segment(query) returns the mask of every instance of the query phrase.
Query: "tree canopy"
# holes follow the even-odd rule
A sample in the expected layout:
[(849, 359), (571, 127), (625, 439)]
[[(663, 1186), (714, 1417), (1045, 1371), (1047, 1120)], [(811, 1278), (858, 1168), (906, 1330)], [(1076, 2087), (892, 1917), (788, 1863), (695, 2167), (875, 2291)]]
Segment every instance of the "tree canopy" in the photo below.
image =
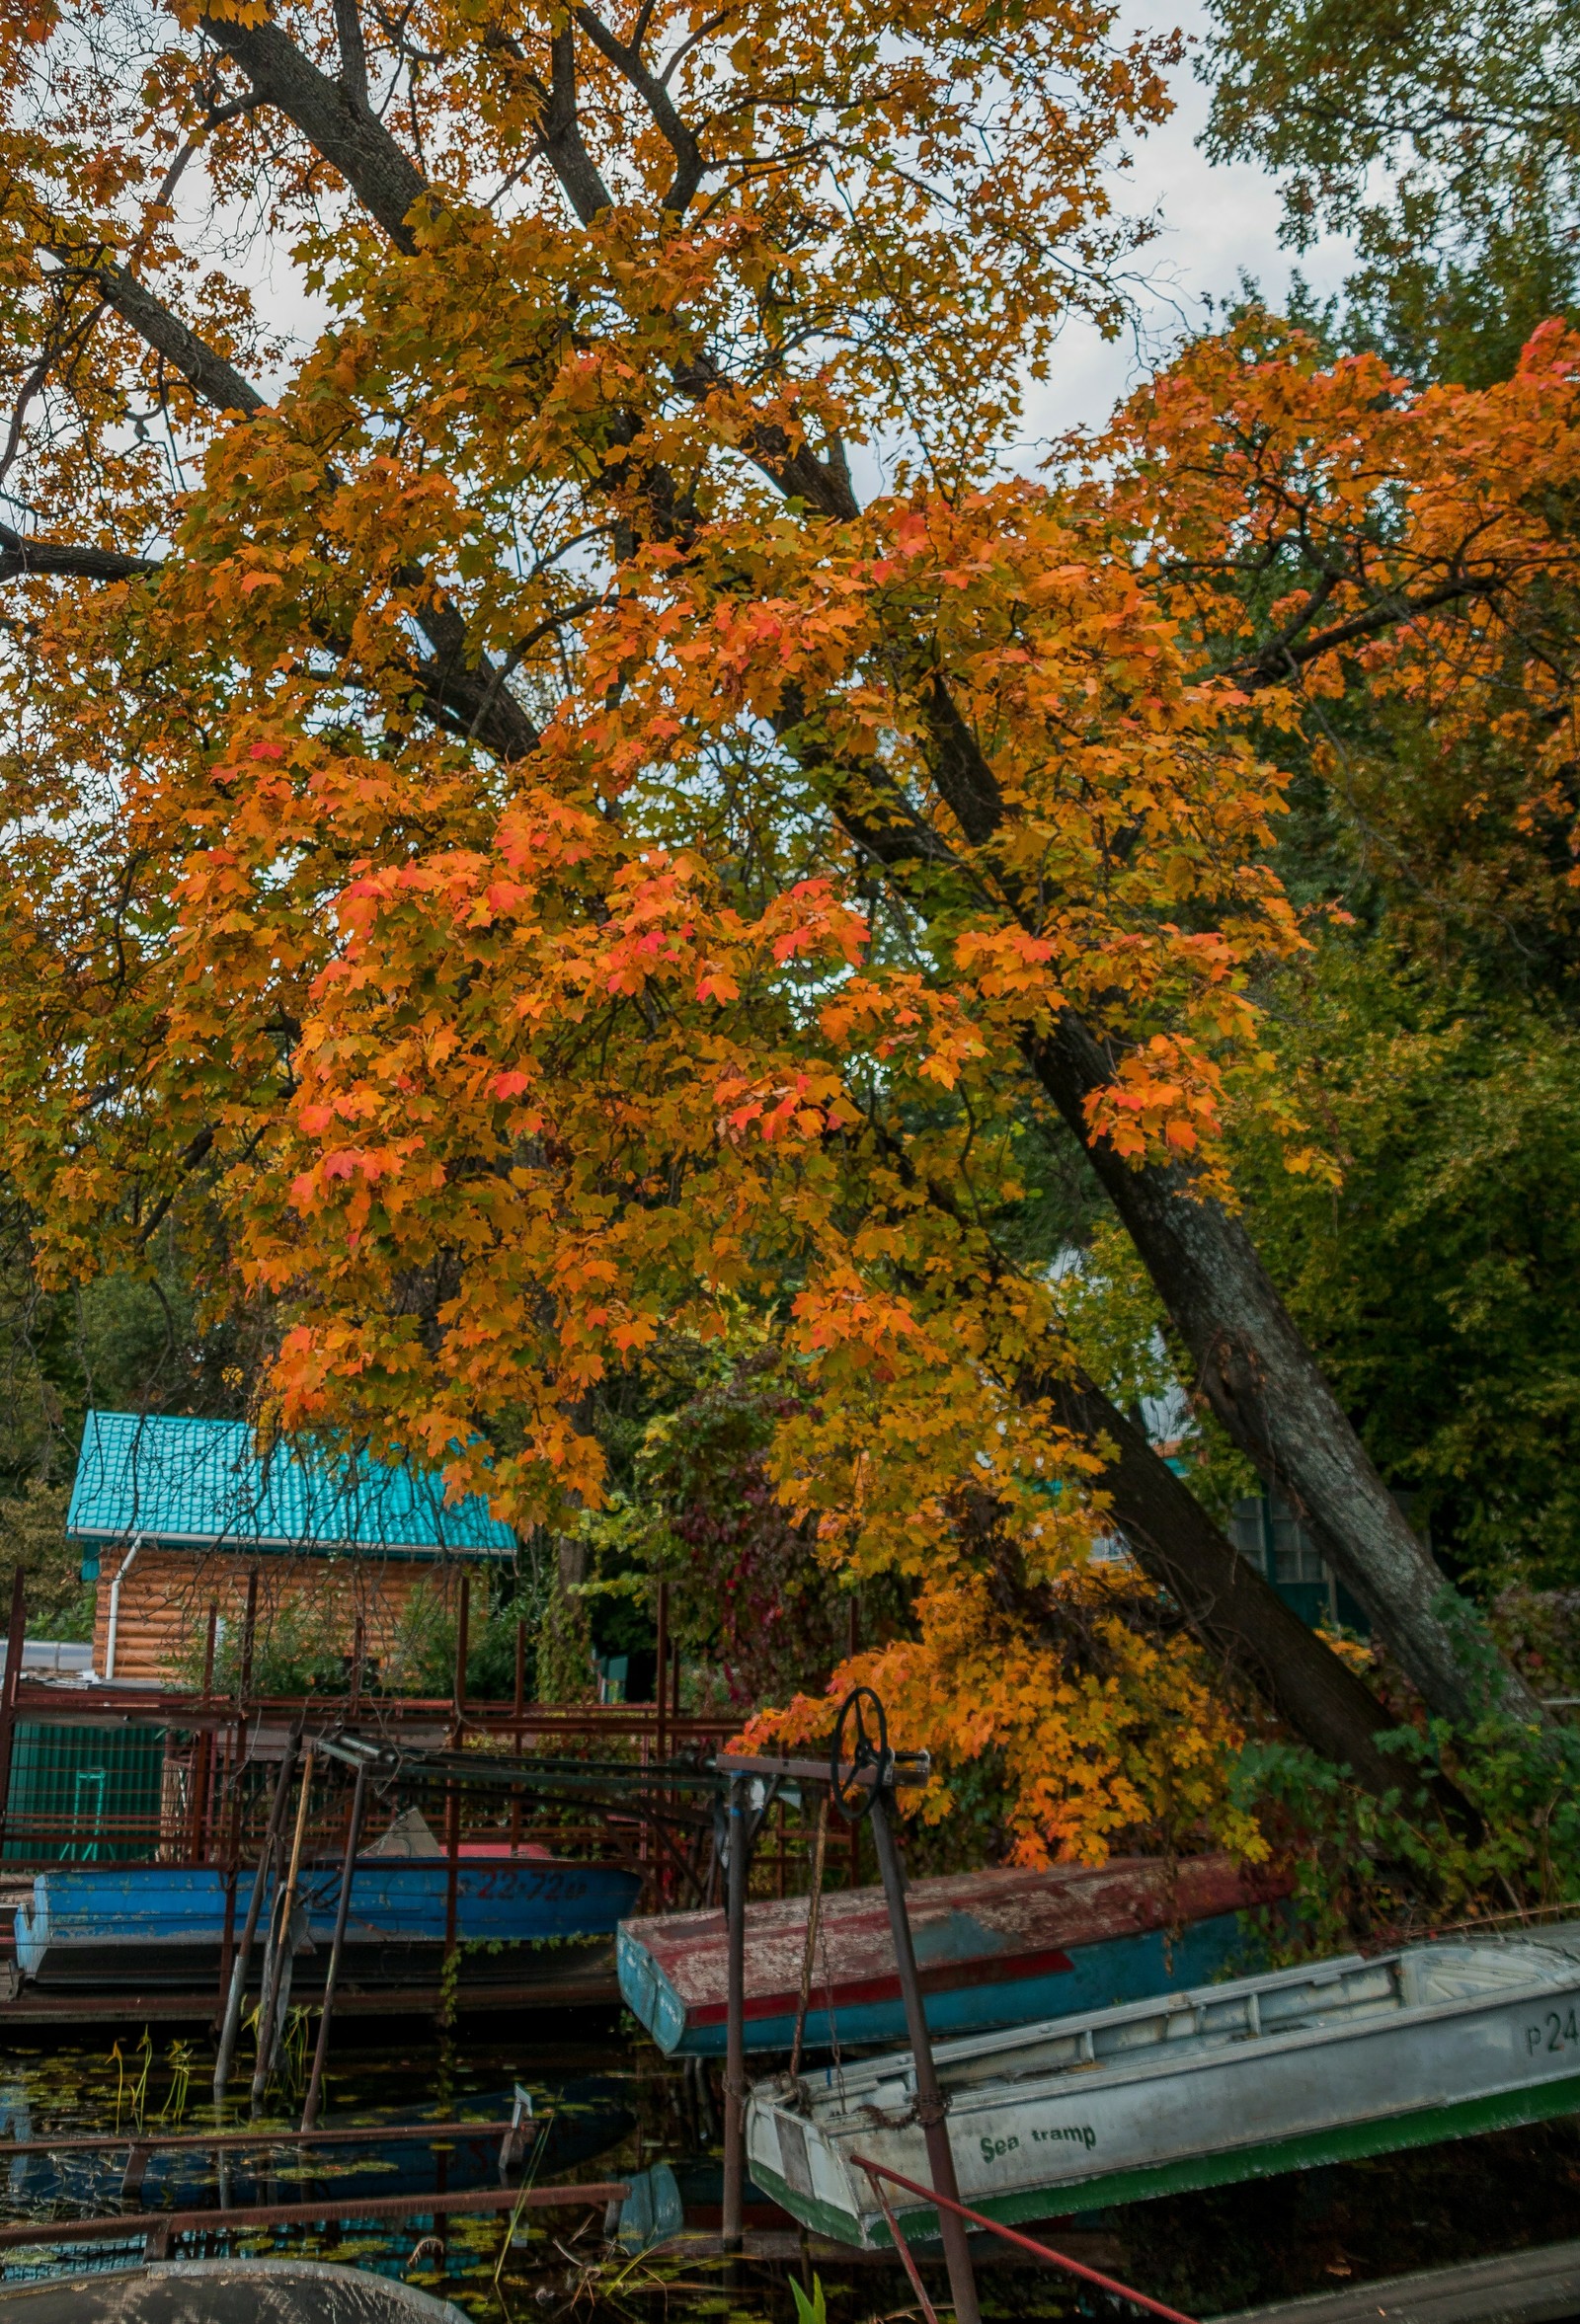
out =
[[(13, 394), (3, 750), (9, 843), (0, 1152), (39, 1281), (143, 1266), (167, 1222), (204, 1205), (207, 1300), (264, 1318), (259, 1422), (407, 1448), (521, 1524), (570, 1529), (607, 1489), (599, 1398), (665, 1353), (768, 1338), (778, 1372), (765, 1474), (832, 1571), (903, 1583), (912, 1619), (892, 1682), (954, 1749), (1011, 1754), (1016, 1845), (1100, 1848), (1119, 1829), (1250, 1831), (1224, 1772), (1254, 1711), (1200, 1659), (1211, 1598), (1233, 1554), (1079, 1369), (1046, 1250), (1023, 1231), (1037, 1141), (1073, 1143), (1135, 1241), (1223, 1429), (1307, 1517), (1433, 1711), (1534, 1710), (1517, 1674), (1464, 1653), (1437, 1569), (1403, 1520), (1262, 1267), (1238, 1209), (1237, 1159), (1252, 1146), (1299, 1182), (1332, 1175), (1318, 1105), (1279, 1052), (1267, 1007), (1317, 925), (1274, 863), (1294, 767), (1314, 762), (1352, 690), (1432, 736), (1433, 765), (1400, 753), (1400, 794), (1492, 748), (1511, 830), (1567, 826), (1568, 615), (1580, 345), (1547, 326), (1503, 380), (1414, 389), (1368, 353), (1337, 360), (1260, 318), (1188, 349), (1095, 439), (1026, 476), (1010, 460), (1021, 393), (1076, 311), (1112, 325), (1139, 231), (1110, 207), (1110, 164), (1161, 110), (1172, 41), (1123, 41), (1091, 0), (936, 12), (482, 7), (371, 12), (336, 7), (12, 11), (4, 20), (3, 355)], [(1388, 1715), (1294, 1622), (1251, 1656), (1251, 1683), (1336, 1756), (1362, 1766)], [(1174, 1610), (1090, 1569), (1090, 1540), (1118, 1514)], [(1569, 908), (1556, 872), (1529, 897), (1538, 922)], [(292, 343), (277, 319), (286, 278), (308, 321)]]

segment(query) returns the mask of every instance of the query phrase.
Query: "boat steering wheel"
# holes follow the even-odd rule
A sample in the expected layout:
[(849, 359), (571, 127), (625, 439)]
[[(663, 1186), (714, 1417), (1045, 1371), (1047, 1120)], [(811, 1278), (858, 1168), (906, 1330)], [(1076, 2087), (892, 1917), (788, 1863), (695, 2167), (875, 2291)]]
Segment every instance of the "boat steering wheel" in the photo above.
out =
[[(886, 1713), (878, 1694), (869, 1686), (859, 1685), (848, 1695), (840, 1709), (830, 1749), (830, 1776), (831, 1797), (845, 1822), (856, 1823), (871, 1812), (878, 1788), (891, 1777), (895, 1759), (889, 1747)], [(871, 1784), (859, 1780), (867, 1769), (875, 1771)]]

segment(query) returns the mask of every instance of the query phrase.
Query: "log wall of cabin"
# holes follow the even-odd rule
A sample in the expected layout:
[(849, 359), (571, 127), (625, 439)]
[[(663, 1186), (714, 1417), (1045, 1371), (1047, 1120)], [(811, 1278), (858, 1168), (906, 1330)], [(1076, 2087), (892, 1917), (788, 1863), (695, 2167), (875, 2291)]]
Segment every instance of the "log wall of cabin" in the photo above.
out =
[[(418, 1591), (426, 1589), (452, 1606), (460, 1580), (457, 1566), (378, 1557), (246, 1556), (230, 1552), (187, 1551), (148, 1546), (141, 1549), (121, 1585), (117, 1632), (115, 1679), (150, 1681), (196, 1689), (201, 1680), (209, 1608), (216, 1605), (227, 1635), (239, 1645), (251, 1570), (259, 1574), (257, 1635), (260, 1652), (280, 1614), (292, 1607), (304, 1612), (313, 1635), (330, 1652), (353, 1655), (358, 1616), (363, 1624), (364, 1654), (370, 1662), (386, 1663), (400, 1625)], [(106, 1672), (111, 1589), (125, 1551), (105, 1550), (98, 1586), (93, 1668)]]

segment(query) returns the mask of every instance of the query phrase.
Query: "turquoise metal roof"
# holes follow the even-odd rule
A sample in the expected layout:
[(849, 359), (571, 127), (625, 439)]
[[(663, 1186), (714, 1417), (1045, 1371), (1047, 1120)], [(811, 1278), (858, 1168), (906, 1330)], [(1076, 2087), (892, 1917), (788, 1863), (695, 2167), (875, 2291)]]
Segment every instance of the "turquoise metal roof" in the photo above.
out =
[(411, 1557), (501, 1557), (514, 1549), (512, 1529), (490, 1517), (486, 1500), (474, 1496), (447, 1506), (437, 1473), (359, 1459), (327, 1461), (277, 1446), (265, 1461), (259, 1458), (251, 1430), (244, 1424), (180, 1417), (89, 1412), (65, 1529), (78, 1539), (121, 1541), (141, 1535), (151, 1543), (259, 1550), (375, 1551)]

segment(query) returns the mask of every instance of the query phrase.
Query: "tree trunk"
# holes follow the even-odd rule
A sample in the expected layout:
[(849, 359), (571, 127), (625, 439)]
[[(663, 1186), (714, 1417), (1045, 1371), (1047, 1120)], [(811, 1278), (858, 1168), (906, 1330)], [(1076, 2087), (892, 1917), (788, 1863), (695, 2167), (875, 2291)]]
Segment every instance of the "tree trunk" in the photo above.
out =
[[(1346, 1768), (1363, 1788), (1380, 1796), (1408, 1788), (1410, 1764), (1379, 1748), (1377, 1737), (1398, 1725), (1355, 1672), (1305, 1625), (1225, 1537), (1184, 1483), (1154, 1450), (1142, 1429), (1120, 1412), (1083, 1372), (1072, 1376), (1047, 1375), (1034, 1382), (1036, 1392), (1050, 1396), (1063, 1425), (1087, 1441), (1107, 1439), (1116, 1454), (1096, 1483), (1111, 1501), (1114, 1519), (1137, 1563), (1178, 1605), (1192, 1631), (1243, 1674), (1293, 1731), (1325, 1758)], [(1441, 1803), (1467, 1813), (1456, 1793)]]
[[(1465, 1726), (1493, 1706), (1540, 1725), (1541, 1709), (1516, 1672), (1497, 1657), (1467, 1602), (1454, 1602), (1445, 1577), (1396, 1507), (1269, 1278), (1243, 1226), (1218, 1202), (1200, 1198), (1179, 1168), (1132, 1167), (1088, 1127), (1083, 1101), (1111, 1079), (1109, 1063), (1083, 1023), (1066, 1014), (1049, 1036), (1028, 1042), (1027, 1054), (1039, 1081), (1081, 1141), (1195, 1361), (1201, 1385), (1233, 1441), (1291, 1504), (1433, 1711)], [(1480, 1635), (1467, 1656), (1455, 1630)]]

